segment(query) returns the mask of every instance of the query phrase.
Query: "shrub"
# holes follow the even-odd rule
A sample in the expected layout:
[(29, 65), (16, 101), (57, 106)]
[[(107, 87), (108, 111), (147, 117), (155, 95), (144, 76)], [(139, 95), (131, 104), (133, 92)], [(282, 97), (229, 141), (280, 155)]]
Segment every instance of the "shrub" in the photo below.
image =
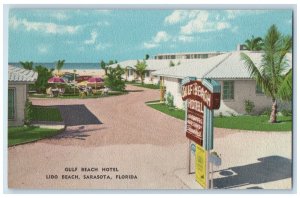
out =
[(223, 116), (222, 112), (219, 112), (219, 117), (222, 118)]
[(122, 76), (125, 72), (124, 68), (123, 70), (119, 65), (115, 68), (110, 67), (109, 66), (108, 71), (106, 78), (105, 77), (104, 82), (105, 86), (109, 88), (114, 91), (124, 91), (125, 89), (125, 82), (122, 78)]
[(30, 126), (32, 122), (33, 118), (33, 115), (32, 102), (31, 102), (27, 99), (25, 103), (24, 116), (24, 125)]
[(249, 100), (245, 100), (244, 104), (245, 106), (245, 110), (247, 114), (249, 114), (253, 112), (254, 106), (255, 108), (254, 102), (253, 102)]
[(74, 94), (74, 88), (75, 90), (75, 94), (78, 95), (79, 93), (79, 89), (77, 87), (69, 85), (68, 86), (67, 84), (63, 86), (65, 90), (65, 94)]
[(292, 111), (287, 109), (283, 109), (281, 112), (282, 115), (285, 116), (291, 116), (292, 115)]
[(268, 115), (266, 116), (270, 117), (272, 109), (270, 108), (266, 108), (262, 111), (261, 115)]
[(169, 91), (166, 96), (166, 105), (170, 107), (174, 107), (174, 97)]

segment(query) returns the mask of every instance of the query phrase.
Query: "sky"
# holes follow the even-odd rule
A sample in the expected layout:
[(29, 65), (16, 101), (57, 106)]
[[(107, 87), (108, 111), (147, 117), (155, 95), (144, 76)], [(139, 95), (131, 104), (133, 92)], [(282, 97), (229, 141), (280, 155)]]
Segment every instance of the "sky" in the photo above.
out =
[(268, 29), (272, 24), (276, 25), (281, 33), (287, 35), (292, 35), (292, 10), (167, 10), (118, 10), (74, 9), (9, 9), (9, 58), (9, 62), (30, 61), (38, 63), (54, 62), (63, 59), (70, 63), (96, 63), (100, 61), (116, 60), (121, 61), (132, 59), (143, 59), (147, 53), (152, 58), (157, 54), (162, 53), (228, 51), (232, 51), (236, 49), (237, 44), (242, 43), (253, 35), (262, 37), (266, 35)]

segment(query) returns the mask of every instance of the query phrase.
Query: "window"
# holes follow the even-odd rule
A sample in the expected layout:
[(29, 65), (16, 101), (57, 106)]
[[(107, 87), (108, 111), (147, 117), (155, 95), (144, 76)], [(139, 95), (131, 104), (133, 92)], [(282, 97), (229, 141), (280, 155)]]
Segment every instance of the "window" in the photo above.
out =
[(257, 84), (256, 85), (256, 94), (264, 94), (264, 93), (261, 87)]
[(223, 99), (226, 100), (230, 100), (234, 99), (234, 81), (224, 81), (223, 84)]
[(149, 71), (146, 71), (145, 73), (145, 77), (149, 77), (150, 74)]
[(8, 119), (14, 119), (15, 117), (15, 89), (11, 88), (9, 88), (8, 91)]
[(127, 70), (129, 71), (129, 76), (132, 76), (133, 74), (133, 70), (131, 69)]
[(178, 79), (178, 93), (182, 94), (182, 88), (181, 83), (182, 85), (182, 79)]

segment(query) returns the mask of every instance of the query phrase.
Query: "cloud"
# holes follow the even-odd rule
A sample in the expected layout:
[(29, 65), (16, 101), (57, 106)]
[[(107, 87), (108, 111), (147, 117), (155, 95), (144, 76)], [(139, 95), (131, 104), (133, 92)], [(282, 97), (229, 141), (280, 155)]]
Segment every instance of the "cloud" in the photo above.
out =
[(13, 29), (21, 28), (29, 32), (32, 31), (42, 32), (50, 34), (73, 34), (77, 32), (80, 28), (80, 26), (79, 25), (75, 26), (67, 25), (59, 25), (54, 23), (42, 22), (35, 22), (29, 21), (26, 19), (18, 19), (14, 16), (9, 19), (9, 23), (10, 27), (15, 28)]
[(95, 49), (98, 50), (104, 50), (112, 46), (110, 44), (100, 43), (96, 45)]
[(185, 43), (191, 42), (195, 39), (191, 36), (180, 35), (179, 37), (178, 35), (178, 40)]
[(180, 30), (181, 34), (185, 35), (189, 35), (195, 33), (209, 32), (221, 30), (230, 28), (231, 24), (227, 21), (227, 17), (223, 18), (219, 15), (217, 13), (217, 15), (212, 12), (204, 11), (200, 11), (193, 17), (189, 17), (191, 18), (186, 25), (182, 26), (181, 26)]
[(172, 25), (186, 20), (189, 19), (196, 17), (199, 12), (201, 12), (201, 10), (177, 10), (173, 11), (171, 15), (167, 16), (164, 21), (166, 24), (170, 24)]
[(158, 47), (158, 44), (145, 42), (143, 44), (144, 48), (149, 49)]
[(144, 48), (148, 48), (147, 49), (158, 47), (160, 43), (169, 41), (171, 38), (171, 37), (167, 32), (163, 31), (159, 31), (151, 40), (152, 41), (146, 42), (143, 43)]
[(156, 35), (153, 39), (153, 41), (156, 43), (165, 42), (169, 40), (170, 38), (170, 36), (166, 33), (168, 32), (163, 31), (159, 31), (159, 33), (158, 31)]
[(56, 11), (58, 12), (51, 13), (51, 17), (52, 17), (58, 20), (65, 21), (63, 20), (68, 20), (70, 17), (63, 11)]
[(37, 46), (38, 53), (41, 54), (47, 54), (49, 50), (48, 46), (44, 45), (41, 45)]
[[(169, 15), (164, 19), (164, 23), (169, 25), (173, 25), (178, 23), (183, 24), (180, 28), (180, 33), (183, 35), (190, 35), (196, 33), (209, 32), (222, 30), (232, 28), (232, 23), (231, 25), (232, 20), (238, 17), (252, 15), (258, 15), (267, 12), (267, 10), (226, 10), (222, 11), (208, 10), (175, 10)], [(185, 39), (181, 38), (181, 42)]]
[(267, 12), (267, 10), (227, 10), (225, 12), (226, 14), (226, 18), (231, 19), (233, 19), (241, 16), (252, 15), (258, 15), (263, 14)]
[(93, 31), (90, 33), (91, 37), (90, 39), (84, 41), (85, 44), (90, 45), (91, 45), (96, 43), (96, 38), (97, 40), (98, 35), (96, 31)]
[(174, 11), (173, 11), (171, 15), (167, 16), (164, 21), (165, 23), (170, 24), (175, 24), (179, 22), (183, 19), (186, 18), (185, 12), (181, 10), (176, 10)]

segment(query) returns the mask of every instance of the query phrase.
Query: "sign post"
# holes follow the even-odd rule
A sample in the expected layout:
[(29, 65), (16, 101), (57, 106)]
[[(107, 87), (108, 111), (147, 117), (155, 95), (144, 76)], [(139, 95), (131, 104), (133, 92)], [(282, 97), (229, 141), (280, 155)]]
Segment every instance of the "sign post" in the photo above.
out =
[[(196, 181), (204, 188), (209, 188), (209, 152), (213, 147), (213, 110), (220, 108), (220, 84), (214, 80), (208, 79), (204, 79), (201, 81), (197, 81), (195, 77), (188, 77), (182, 80), (182, 98), (186, 103), (186, 109), (185, 128), (186, 136), (189, 140), (189, 147), (190, 147), (190, 140), (196, 143), (195, 168), (196, 177)], [(189, 148), (188, 161), (188, 172), (190, 175), (190, 160), (191, 162), (190, 148)]]

